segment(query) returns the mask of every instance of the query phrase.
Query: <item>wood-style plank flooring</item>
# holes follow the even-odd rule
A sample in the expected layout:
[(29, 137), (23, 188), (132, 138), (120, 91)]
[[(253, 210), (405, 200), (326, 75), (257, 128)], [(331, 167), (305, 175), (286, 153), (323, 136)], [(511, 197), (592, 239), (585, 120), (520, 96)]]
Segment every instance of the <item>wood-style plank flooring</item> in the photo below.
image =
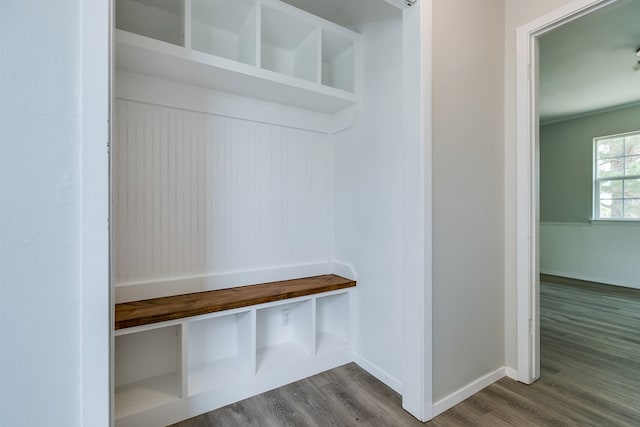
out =
[[(506, 378), (497, 382), (426, 424), (431, 427), (472, 426), (640, 426), (640, 291), (564, 280), (544, 275), (541, 287), (541, 378), (534, 384), (527, 386)], [(338, 368), (177, 424), (173, 427), (238, 426), (414, 426), (423, 425), (401, 409), (401, 397), (353, 363)]]

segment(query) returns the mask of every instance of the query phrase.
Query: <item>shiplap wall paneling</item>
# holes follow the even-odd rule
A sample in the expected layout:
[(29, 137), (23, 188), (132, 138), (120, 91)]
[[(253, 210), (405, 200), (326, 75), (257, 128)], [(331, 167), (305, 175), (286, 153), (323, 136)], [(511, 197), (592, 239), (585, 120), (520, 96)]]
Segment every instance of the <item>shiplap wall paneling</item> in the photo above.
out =
[(635, 288), (640, 288), (640, 270), (638, 266), (638, 255), (640, 251), (640, 226), (636, 223), (610, 222), (597, 222), (592, 224), (588, 223), (541, 223), (540, 232), (540, 268), (542, 273)]
[(329, 225), (331, 189), (329, 138), (323, 134), (125, 100), (116, 100), (116, 146), (114, 150), (114, 225), (115, 278), (118, 285), (211, 275), (217, 273), (311, 263), (329, 260)]

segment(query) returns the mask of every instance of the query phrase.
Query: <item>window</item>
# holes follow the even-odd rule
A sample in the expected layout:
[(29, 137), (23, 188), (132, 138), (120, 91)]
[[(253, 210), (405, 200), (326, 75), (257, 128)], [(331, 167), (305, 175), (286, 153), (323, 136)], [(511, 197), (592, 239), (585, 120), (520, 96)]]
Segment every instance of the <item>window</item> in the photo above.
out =
[(640, 220), (640, 131), (631, 133), (604, 137), (594, 139), (594, 219), (607, 219)]

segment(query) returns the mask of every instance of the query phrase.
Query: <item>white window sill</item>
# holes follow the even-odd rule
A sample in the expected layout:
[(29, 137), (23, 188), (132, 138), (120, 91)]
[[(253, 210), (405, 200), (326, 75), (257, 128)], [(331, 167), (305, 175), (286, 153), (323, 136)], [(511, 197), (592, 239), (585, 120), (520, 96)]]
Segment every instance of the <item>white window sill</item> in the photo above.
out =
[(640, 219), (593, 219), (589, 221), (591, 222), (589, 223), (597, 225), (600, 224), (613, 224), (636, 225), (640, 225)]

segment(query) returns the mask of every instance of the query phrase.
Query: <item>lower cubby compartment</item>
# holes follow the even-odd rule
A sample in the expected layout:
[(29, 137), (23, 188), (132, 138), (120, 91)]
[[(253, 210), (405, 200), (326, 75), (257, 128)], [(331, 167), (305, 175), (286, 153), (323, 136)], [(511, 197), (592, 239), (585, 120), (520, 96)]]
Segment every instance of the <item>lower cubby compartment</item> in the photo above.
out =
[(176, 325), (139, 332), (115, 336), (115, 415), (116, 419), (157, 407), (179, 400), (182, 396), (181, 365), (181, 333), (180, 326)]
[(312, 300), (307, 300), (294, 303), (284, 304), (258, 309), (256, 313), (256, 345), (257, 349), (256, 362), (256, 370), (258, 374), (271, 370), (285, 369), (292, 364), (308, 358), (312, 355), (313, 338), (312, 327)]
[(253, 373), (253, 356), (252, 336), (253, 312), (248, 311), (224, 315), (202, 320), (193, 321), (189, 323), (188, 356), (189, 376), (188, 381), (189, 395), (194, 395), (218, 388), (222, 388), (227, 384), (248, 379)]
[(349, 293), (340, 293), (338, 294), (318, 297), (316, 301), (316, 354), (321, 355), (325, 353), (343, 349), (348, 346), (349, 340)]

